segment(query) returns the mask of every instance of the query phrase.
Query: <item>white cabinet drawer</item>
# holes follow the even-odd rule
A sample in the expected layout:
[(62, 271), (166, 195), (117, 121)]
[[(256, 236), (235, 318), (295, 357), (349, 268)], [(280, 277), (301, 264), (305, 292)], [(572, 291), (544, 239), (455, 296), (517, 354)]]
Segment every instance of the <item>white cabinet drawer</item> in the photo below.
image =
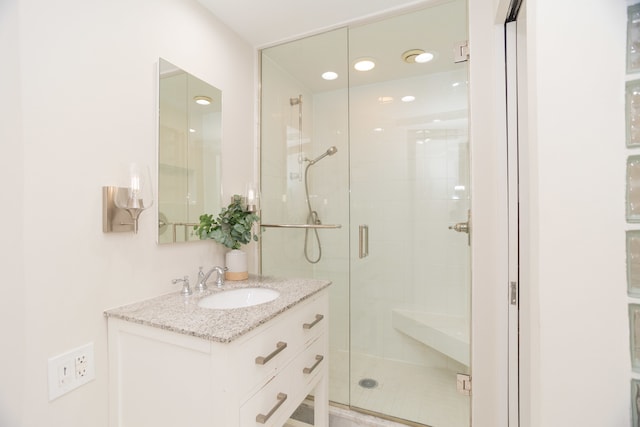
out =
[(297, 406), (296, 400), (301, 390), (301, 385), (298, 381), (294, 381), (295, 371), (286, 369), (270, 381), (240, 408), (240, 427), (281, 427), (286, 421)]
[(327, 345), (327, 337), (326, 334), (321, 336), (315, 341), (311, 343), (309, 347), (292, 362), (291, 367), (294, 373), (293, 381), (298, 382), (304, 386), (311, 383), (319, 373), (326, 372), (328, 362)]
[(327, 348), (326, 335), (323, 334), (314, 341), (296, 357), (240, 408), (240, 427), (259, 427), (282, 426), (289, 416), (296, 408), (298, 404), (293, 396), (305, 396), (312, 388), (311, 384), (317, 379), (319, 375), (326, 374), (328, 360), (326, 352)]
[(295, 312), (292, 317), (292, 324), (298, 340), (306, 347), (320, 335), (326, 331), (328, 326), (328, 302), (326, 298), (317, 298), (309, 302), (309, 305), (302, 310)]
[(272, 327), (267, 330), (262, 332), (240, 346), (236, 354), (238, 363), (235, 367), (242, 396), (264, 382), (269, 376), (273, 376), (278, 368), (284, 366), (295, 354), (296, 343), (292, 331), (279, 327)]
[(275, 318), (269, 326), (244, 342), (238, 347), (236, 368), (238, 373), (238, 382), (241, 388), (241, 396), (249, 393), (284, 366), (311, 342), (326, 330), (327, 319), (325, 298), (316, 298), (306, 302), (288, 312), (283, 313), (280, 318)]

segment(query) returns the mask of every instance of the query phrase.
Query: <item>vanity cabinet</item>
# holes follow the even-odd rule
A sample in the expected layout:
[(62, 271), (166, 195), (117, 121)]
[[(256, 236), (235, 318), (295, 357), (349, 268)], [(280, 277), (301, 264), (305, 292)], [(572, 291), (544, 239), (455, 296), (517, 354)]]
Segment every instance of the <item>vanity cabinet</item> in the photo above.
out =
[(110, 427), (281, 427), (309, 394), (314, 394), (315, 426), (328, 427), (328, 292), (324, 289), (228, 343), (215, 341), (189, 335), (188, 331), (178, 332), (150, 326), (115, 317), (108, 317), (110, 384)]

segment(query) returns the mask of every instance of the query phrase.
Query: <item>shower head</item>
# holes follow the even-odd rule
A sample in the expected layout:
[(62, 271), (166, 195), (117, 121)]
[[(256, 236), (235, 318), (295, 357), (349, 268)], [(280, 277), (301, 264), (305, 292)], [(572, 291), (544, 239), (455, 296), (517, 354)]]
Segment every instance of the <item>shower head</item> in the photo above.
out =
[(297, 105), (302, 104), (302, 95), (298, 95), (300, 96), (294, 98), (290, 98), (290, 105), (293, 106)]
[(308, 159), (304, 159), (309, 162), (309, 165), (312, 165), (316, 163), (325, 157), (328, 156), (335, 154), (338, 150), (335, 146), (331, 146), (322, 154), (316, 158), (312, 160)]

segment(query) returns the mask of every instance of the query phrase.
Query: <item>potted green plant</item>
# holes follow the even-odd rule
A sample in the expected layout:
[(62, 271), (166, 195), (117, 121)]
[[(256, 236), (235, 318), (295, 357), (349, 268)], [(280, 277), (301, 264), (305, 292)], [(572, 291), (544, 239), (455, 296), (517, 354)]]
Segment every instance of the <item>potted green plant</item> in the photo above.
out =
[(259, 216), (247, 210), (240, 195), (234, 195), (228, 207), (222, 209), (217, 218), (214, 218), (212, 214), (204, 214), (199, 217), (200, 223), (194, 227), (194, 231), (200, 239), (212, 239), (230, 249), (225, 257), (227, 270), (225, 275), (228, 280), (242, 280), (248, 278), (246, 254), (240, 250), (241, 246), (252, 241), (258, 241), (258, 235), (253, 232), (253, 224), (259, 220)]

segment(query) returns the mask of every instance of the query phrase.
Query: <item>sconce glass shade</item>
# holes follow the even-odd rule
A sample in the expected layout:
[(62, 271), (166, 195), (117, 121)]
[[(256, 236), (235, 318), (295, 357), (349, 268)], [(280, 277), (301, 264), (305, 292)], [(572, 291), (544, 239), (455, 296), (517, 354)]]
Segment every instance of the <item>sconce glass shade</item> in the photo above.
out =
[(138, 232), (138, 219), (140, 214), (145, 210), (152, 206), (154, 201), (154, 196), (150, 171), (148, 167), (135, 163), (131, 163), (122, 181), (117, 188), (114, 203), (119, 208), (127, 211), (130, 215), (133, 221), (134, 233)]
[(250, 183), (246, 185), (245, 197), (246, 203), (246, 211), (254, 213), (259, 212), (260, 208), (260, 193), (257, 185), (253, 184), (254, 183)]

